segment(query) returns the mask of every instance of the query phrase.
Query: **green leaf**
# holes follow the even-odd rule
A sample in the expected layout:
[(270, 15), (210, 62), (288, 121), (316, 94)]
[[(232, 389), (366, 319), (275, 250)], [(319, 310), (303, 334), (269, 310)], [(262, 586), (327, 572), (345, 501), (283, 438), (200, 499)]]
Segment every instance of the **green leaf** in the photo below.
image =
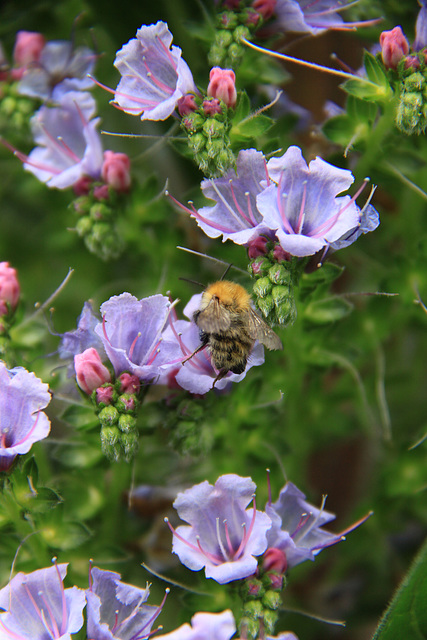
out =
[(353, 310), (353, 305), (343, 297), (333, 296), (322, 300), (320, 300), (311, 302), (304, 311), (303, 316), (305, 320), (317, 325), (328, 324), (340, 320), (349, 314)]
[(381, 84), (377, 84), (367, 79), (355, 76), (355, 77), (344, 82), (341, 86), (347, 93), (361, 99), (377, 103), (381, 103), (391, 98), (392, 96), (392, 89), (387, 79), (387, 85)]
[(344, 267), (328, 262), (317, 269), (309, 273), (303, 273), (300, 280), (299, 286), (300, 298), (303, 300), (311, 293), (320, 287), (327, 285), (327, 286), (340, 277), (344, 270)]
[(373, 54), (366, 50), (365, 49), (363, 63), (365, 68), (368, 79), (373, 83), (385, 87), (390, 87), (390, 83), (387, 74), (379, 61)]
[(249, 117), (232, 127), (230, 134), (230, 139), (234, 142), (239, 139), (255, 138), (268, 130), (272, 126), (273, 122), (268, 116), (258, 115), (259, 116)]
[(414, 561), (407, 574), (398, 588), (374, 635), (372, 640), (401, 640), (401, 638), (409, 638), (413, 640), (426, 640), (427, 634), (427, 540)]
[(249, 98), (246, 92), (242, 91), (239, 95), (238, 101), (236, 105), (235, 112), (233, 119), (234, 122), (239, 122), (247, 117), (250, 113), (251, 107)]

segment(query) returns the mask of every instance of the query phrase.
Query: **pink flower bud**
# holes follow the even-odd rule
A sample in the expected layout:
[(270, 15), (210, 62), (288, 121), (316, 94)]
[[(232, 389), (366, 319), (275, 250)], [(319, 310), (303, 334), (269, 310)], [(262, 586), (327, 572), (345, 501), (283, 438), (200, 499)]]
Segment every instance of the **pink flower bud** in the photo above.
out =
[(248, 257), (251, 259), (261, 256), (266, 255), (267, 251), (266, 247), (268, 242), (268, 239), (262, 236), (259, 236), (253, 240), (249, 242), (248, 247)]
[(19, 66), (26, 66), (31, 63), (39, 60), (42, 51), (45, 45), (45, 39), (42, 34), (36, 32), (24, 31), (19, 31), (16, 36), (16, 37), (13, 55), (15, 63)]
[(270, 19), (273, 15), (275, 11), (277, 0), (253, 0), (252, 5), (253, 9), (255, 9), (262, 17), (264, 21)]
[(402, 57), (408, 54), (409, 50), (409, 44), (400, 26), (397, 26), (389, 31), (383, 31), (380, 36), (380, 41), (382, 57), (385, 67), (392, 69), (396, 69), (398, 64)]
[(273, 252), (273, 256), (276, 261), (279, 262), (289, 261), (291, 258), (291, 254), (290, 254), (283, 249), (280, 244), (277, 243), (274, 247)]
[(229, 107), (234, 108), (237, 98), (237, 94), (235, 84), (235, 74), (233, 70), (229, 69), (222, 69), (219, 67), (215, 67), (211, 69), (209, 79), (210, 79), (207, 91), (207, 95), (221, 100)]
[(97, 404), (103, 403), (109, 406), (112, 402), (114, 393), (114, 389), (112, 385), (109, 385), (104, 387), (100, 387), (96, 389), (96, 400)]
[(104, 160), (101, 174), (104, 181), (118, 192), (124, 192), (128, 190), (131, 184), (130, 169), (130, 161), (128, 156), (123, 153), (108, 150), (104, 152)]
[(179, 99), (177, 104), (177, 108), (179, 113), (182, 117), (189, 114), (197, 109), (197, 105), (195, 101), (195, 96), (192, 94), (186, 94)]
[(222, 113), (221, 103), (220, 103), (219, 99), (214, 98), (210, 98), (204, 100), (202, 104), (203, 110), (206, 116), (213, 116)]
[(121, 393), (134, 394), (138, 394), (140, 387), (140, 380), (136, 375), (125, 372), (120, 375), (119, 378), (121, 385), (120, 389)]
[(404, 68), (407, 69), (411, 68), (418, 69), (420, 66), (420, 61), (419, 57), (415, 55), (411, 55), (406, 57), (404, 63)]
[(77, 384), (83, 391), (89, 395), (96, 389), (105, 383), (111, 381), (111, 376), (109, 370), (103, 365), (100, 357), (95, 348), (92, 347), (87, 349), (82, 353), (74, 356), (74, 368), (75, 368)]
[(287, 566), (287, 561), (285, 553), (281, 550), (272, 546), (265, 551), (262, 564), (264, 572), (268, 573), (273, 571), (280, 575), (284, 574), (286, 570)]
[(82, 176), (78, 181), (73, 184), (73, 190), (76, 196), (88, 195), (90, 191), (93, 180), (90, 176)]
[(94, 189), (93, 194), (95, 199), (99, 201), (106, 200), (108, 200), (110, 195), (109, 193), (109, 189), (108, 184), (103, 184), (105, 185), (96, 186)]
[(9, 310), (14, 311), (18, 303), (20, 294), (20, 289), (16, 271), (14, 268), (10, 267), (8, 262), (0, 262), (0, 316), (6, 315), (9, 311)]

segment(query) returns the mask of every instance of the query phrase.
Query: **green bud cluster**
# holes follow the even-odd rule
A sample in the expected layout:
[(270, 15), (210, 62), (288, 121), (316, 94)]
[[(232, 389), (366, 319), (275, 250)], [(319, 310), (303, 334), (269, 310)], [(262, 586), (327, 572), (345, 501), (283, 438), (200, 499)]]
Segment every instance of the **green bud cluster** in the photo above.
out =
[(242, 614), (239, 625), (241, 636), (250, 640), (258, 638), (262, 627), (269, 635), (273, 635), (275, 626), (279, 616), (278, 611), (281, 604), (281, 591), (285, 585), (284, 579), (277, 588), (272, 587), (268, 573), (261, 574), (257, 577), (249, 578), (241, 583), (240, 594), (243, 603)]
[(9, 82), (5, 81), (0, 84), (0, 127), (5, 128), (21, 136), (29, 137), (30, 131), (30, 119), (35, 110), (37, 102), (27, 97), (23, 96), (18, 93), (18, 82)]
[(405, 75), (401, 82), (399, 100), (396, 113), (396, 125), (399, 130), (408, 135), (416, 134), (419, 135), (424, 133), (427, 127), (427, 67), (423, 62), (418, 69), (411, 68), (405, 71)]
[(293, 263), (288, 261), (278, 262), (274, 256), (272, 248), (266, 255), (257, 257), (251, 261), (248, 267), (248, 271), (256, 279), (253, 288), (253, 296), (256, 307), (260, 310), (266, 321), (271, 326), (278, 325), (292, 325), (296, 318), (297, 312), (295, 301)]
[(118, 196), (113, 190), (109, 190), (110, 200), (97, 200), (94, 195), (94, 189), (97, 185), (94, 182), (88, 195), (80, 196), (74, 200), (73, 205), (75, 211), (78, 217), (75, 227), (75, 231), (83, 240), (89, 251), (105, 261), (118, 258), (124, 249), (124, 243), (117, 230), (116, 222), (118, 210), (117, 202)]
[(213, 66), (219, 66), (223, 68), (231, 68), (236, 70), (241, 64), (248, 47), (241, 43), (241, 38), (250, 39), (252, 33), (261, 26), (263, 21), (261, 15), (249, 7), (244, 7), (235, 11), (224, 11), (217, 16), (215, 36), (210, 50), (208, 54), (208, 61)]
[(91, 399), (96, 408), (96, 412), (101, 426), (100, 434), (102, 451), (107, 458), (116, 462), (123, 459), (129, 462), (137, 453), (139, 442), (136, 413), (141, 401), (137, 394), (121, 393), (120, 389), (121, 385), (120, 379), (113, 384), (107, 383), (101, 386), (106, 389), (111, 389), (110, 402), (97, 402), (97, 396), (96, 389), (92, 394)]
[(229, 116), (230, 109), (221, 101), (221, 112), (210, 116), (204, 113), (203, 104), (195, 111), (183, 117), (181, 126), (187, 135), (189, 147), (194, 155), (194, 158), (200, 169), (207, 177), (217, 177), (223, 175), (235, 162), (235, 158), (231, 148), (229, 133), (231, 128), (231, 122)]

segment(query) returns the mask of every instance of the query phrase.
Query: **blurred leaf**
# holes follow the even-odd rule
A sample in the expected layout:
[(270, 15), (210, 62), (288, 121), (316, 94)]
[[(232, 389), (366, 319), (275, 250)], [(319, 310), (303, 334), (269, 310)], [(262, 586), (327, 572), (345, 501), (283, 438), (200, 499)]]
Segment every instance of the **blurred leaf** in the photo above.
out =
[(318, 290), (321, 285), (329, 286), (334, 281), (341, 276), (345, 268), (330, 262), (326, 262), (319, 268), (311, 272), (302, 274), (299, 285), (299, 292), (301, 300), (303, 300), (311, 293)]
[(400, 640), (405, 637), (414, 640), (426, 640), (427, 634), (427, 541), (416, 558), (395, 594), (374, 635), (372, 640)]
[(344, 298), (334, 296), (329, 298), (312, 302), (305, 308), (303, 315), (303, 319), (317, 325), (328, 324), (340, 320), (349, 314), (352, 310), (353, 306), (349, 301)]

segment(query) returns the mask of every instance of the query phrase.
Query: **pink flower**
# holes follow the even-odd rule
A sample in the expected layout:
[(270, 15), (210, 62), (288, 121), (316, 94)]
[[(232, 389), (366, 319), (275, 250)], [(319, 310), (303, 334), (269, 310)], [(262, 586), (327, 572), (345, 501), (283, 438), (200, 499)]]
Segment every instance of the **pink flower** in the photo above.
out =
[(100, 357), (95, 348), (92, 347), (87, 349), (82, 353), (74, 356), (74, 364), (76, 375), (77, 384), (83, 391), (89, 395), (96, 389), (105, 383), (111, 381), (111, 376), (109, 370), (103, 365)]
[(119, 192), (124, 192), (128, 190), (131, 183), (130, 170), (130, 162), (129, 158), (125, 153), (115, 152), (108, 150), (104, 152), (104, 160), (101, 171), (102, 179), (112, 188)]
[(403, 57), (409, 53), (409, 44), (400, 26), (396, 26), (391, 31), (383, 31), (380, 36), (380, 41), (382, 57), (385, 67), (392, 69), (396, 69), (398, 64)]
[(17, 33), (15, 43), (13, 55), (15, 62), (18, 66), (23, 67), (39, 60), (42, 51), (46, 43), (43, 35), (37, 32), (24, 31), (22, 30)]
[(219, 67), (212, 67), (209, 78), (210, 80), (207, 90), (208, 96), (216, 98), (223, 101), (227, 106), (227, 107), (234, 108), (237, 98), (237, 94), (235, 84), (235, 73), (230, 69), (222, 69)]
[(16, 271), (14, 268), (10, 267), (8, 262), (0, 262), (0, 316), (6, 315), (9, 310), (14, 311), (19, 301), (20, 289)]

